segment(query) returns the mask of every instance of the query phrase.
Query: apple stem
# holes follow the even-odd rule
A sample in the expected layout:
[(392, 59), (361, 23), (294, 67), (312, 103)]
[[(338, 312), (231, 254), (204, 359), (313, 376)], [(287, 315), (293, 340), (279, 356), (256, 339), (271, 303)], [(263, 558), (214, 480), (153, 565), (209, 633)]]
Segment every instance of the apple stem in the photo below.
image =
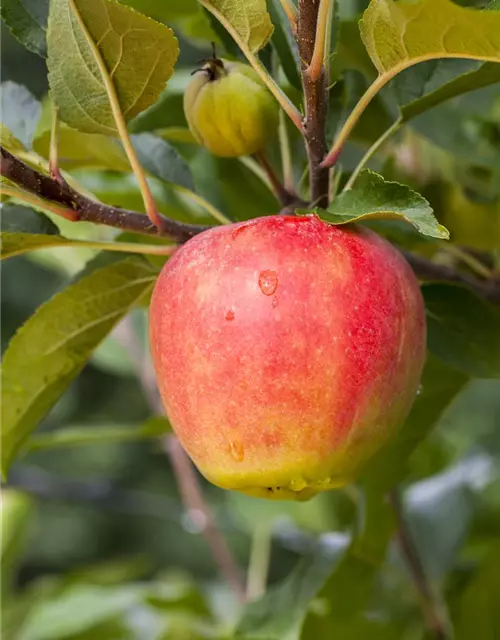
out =
[(428, 628), (437, 640), (450, 640), (451, 636), (442, 603), (435, 594), (427, 576), (420, 556), (404, 517), (404, 509), (397, 487), (390, 492), (388, 498), (394, 512), (397, 526), (396, 536), (398, 545), (410, 573), (416, 589), (420, 596)]

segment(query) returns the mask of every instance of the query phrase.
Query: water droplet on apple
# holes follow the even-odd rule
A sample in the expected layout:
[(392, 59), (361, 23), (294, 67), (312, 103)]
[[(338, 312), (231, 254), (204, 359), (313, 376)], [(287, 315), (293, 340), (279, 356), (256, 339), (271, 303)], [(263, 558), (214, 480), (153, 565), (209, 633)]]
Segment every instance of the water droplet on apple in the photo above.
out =
[(416, 394), (418, 396), (422, 394), (423, 390), (423, 386), (421, 385), (419, 385), (417, 389)]
[(228, 321), (230, 321), (234, 320), (235, 316), (235, 314), (233, 310), (231, 309), (227, 311), (225, 315), (225, 319)]
[(244, 460), (245, 453), (243, 445), (241, 443), (236, 441), (232, 441), (229, 445), (231, 455), (236, 462), (240, 462)]
[(265, 270), (260, 273), (258, 283), (261, 290), (265, 295), (269, 296), (273, 295), (277, 288), (278, 284), (278, 277), (275, 271), (269, 270)]
[(275, 296), (274, 295), (272, 302), (272, 307), (277, 307), (278, 305), (278, 298)]

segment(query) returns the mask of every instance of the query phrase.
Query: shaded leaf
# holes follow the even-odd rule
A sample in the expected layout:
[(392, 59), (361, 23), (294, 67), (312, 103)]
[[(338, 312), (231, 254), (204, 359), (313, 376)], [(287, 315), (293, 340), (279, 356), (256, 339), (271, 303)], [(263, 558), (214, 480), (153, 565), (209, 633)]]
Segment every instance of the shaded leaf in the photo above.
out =
[(23, 86), (10, 81), (2, 82), (1, 89), (1, 115), (2, 123), (11, 135), (23, 144), (25, 148), (31, 148), (33, 136), (39, 119), (41, 114), (41, 106), (37, 99)]
[(3, 21), (14, 35), (26, 48), (43, 57), (46, 55), (46, 30), (49, 7), (49, 0), (2, 0), (0, 12)]
[(441, 473), (430, 477), (412, 485), (405, 493), (404, 499), (406, 518), (411, 530), (413, 539), (427, 574), (431, 580), (442, 580), (453, 567), (456, 557), (467, 536), (477, 504), (477, 494), (491, 482), (494, 476), (494, 460), (483, 452), (468, 457)]
[(236, 631), (236, 637), (251, 640), (296, 640), (300, 637), (300, 630), (303, 624), (311, 601), (324, 584), (333, 568), (339, 561), (349, 544), (349, 536), (342, 534), (329, 534), (320, 540), (314, 551), (306, 556), (283, 582), (269, 589), (264, 597), (246, 606)]
[(427, 60), (439, 58), (467, 58), (495, 62), (500, 62), (500, 14), (494, 11), (484, 12), (458, 6), (450, 0), (420, 0), (416, 2), (394, 2), (394, 0), (372, 0), (360, 23), (361, 36), (371, 58), (381, 76), (386, 75), (393, 76), (409, 66)]
[(2, 467), (4, 476), (17, 452), (31, 433), (83, 367), (94, 349), (132, 306), (141, 300), (152, 286), (157, 274), (147, 262), (139, 258), (131, 257), (111, 264), (95, 271), (73, 284), (41, 306), (12, 339), (3, 359), (2, 370), (3, 399), (2, 408)]
[(371, 634), (378, 625), (372, 625), (364, 616), (364, 609), (371, 596), (374, 578), (385, 556), (386, 548), (393, 529), (393, 523), (388, 506), (380, 494), (370, 493), (359, 505), (362, 525), (358, 534), (350, 542), (348, 535), (337, 533), (324, 535), (313, 552), (305, 557), (282, 583), (270, 589), (263, 598), (247, 605), (237, 629), (237, 637), (252, 640), (297, 640), (301, 638), (355, 638), (360, 636), (344, 635), (362, 629)]
[(258, 51), (265, 46), (271, 37), (273, 31), (273, 27), (266, 6), (266, 0), (246, 0), (243, 2), (239, 0), (199, 0), (202, 5), (211, 13), (227, 28), (227, 24), (233, 29), (244, 44), (254, 53)]
[(279, 0), (273, 0), (267, 4), (274, 26), (274, 30), (271, 41), (280, 61), (283, 71), (289, 83), (301, 92), (302, 86), (299, 70), (300, 64), (296, 40), (291, 31), (290, 22), (284, 12)]
[(456, 640), (496, 640), (500, 635), (500, 573), (498, 569), (500, 561), (500, 546), (497, 540), (489, 549), (475, 576), (467, 586), (460, 599), (456, 619), (454, 623), (456, 631)]
[[(408, 77), (407, 81), (413, 91), (414, 98), (401, 107), (402, 121), (409, 121), (424, 112), (454, 97), (500, 82), (500, 64), (492, 62), (481, 64), (469, 61), (457, 60), (439, 60), (422, 64), (415, 68)], [(452, 69), (458, 70), (460, 75), (449, 73)], [(401, 74), (398, 79), (405, 75)], [(451, 75), (455, 76), (450, 80)]]
[(425, 439), (436, 425), (447, 407), (466, 385), (469, 380), (468, 376), (449, 367), (433, 356), (429, 356), (425, 365), (419, 391), (412, 409), (407, 419), (398, 434), (387, 442), (384, 446), (367, 464), (360, 478), (363, 485), (386, 492), (403, 480), (406, 474), (408, 461), (415, 448)]
[(129, 120), (152, 104), (159, 96), (171, 74), (179, 53), (177, 41), (171, 29), (129, 8), (111, 0), (52, 0), (49, 17), (48, 38), (48, 57), (49, 79), (52, 95), (58, 106), (61, 119), (71, 126), (83, 132), (110, 135), (117, 135), (117, 129), (110, 102), (115, 91), (119, 109), (125, 118)]
[[(2, 205), (0, 212), (2, 233), (41, 234), (59, 236), (59, 228), (45, 215), (25, 206), (8, 203)], [(2, 254), (5, 249), (2, 245)]]
[(385, 181), (383, 177), (369, 170), (363, 170), (360, 175), (354, 188), (337, 196), (333, 202), (326, 211), (318, 210), (320, 217), (334, 224), (345, 224), (366, 219), (400, 219), (411, 223), (420, 233), (438, 238), (448, 238), (449, 234), (445, 227), (438, 223), (427, 200), (420, 195), (404, 185), (394, 182)]
[(29, 452), (42, 450), (100, 444), (129, 442), (158, 437), (172, 430), (169, 421), (164, 416), (152, 417), (139, 427), (120, 427), (116, 426), (100, 427), (71, 427), (31, 437), (23, 449)]
[(132, 141), (142, 165), (149, 174), (165, 182), (180, 185), (190, 190), (194, 190), (194, 182), (189, 167), (174, 147), (160, 137), (147, 133), (132, 136)]
[(422, 290), (426, 304), (429, 349), (438, 357), (449, 365), (473, 377), (492, 378), (500, 378), (500, 314), (497, 309), (480, 298), (469, 289), (455, 285), (437, 283), (423, 285)]
[(374, 582), (385, 559), (387, 546), (394, 530), (394, 522), (390, 508), (382, 493), (368, 491), (364, 496), (360, 496), (359, 519), (363, 524), (347, 551), (334, 568), (332, 573), (316, 596), (316, 607), (311, 607), (305, 622), (302, 638), (312, 639), (321, 638), (341, 638), (345, 640), (356, 640), (361, 637), (378, 637), (387, 639), (400, 637), (386, 625), (368, 620), (365, 611), (370, 603), (374, 588)]

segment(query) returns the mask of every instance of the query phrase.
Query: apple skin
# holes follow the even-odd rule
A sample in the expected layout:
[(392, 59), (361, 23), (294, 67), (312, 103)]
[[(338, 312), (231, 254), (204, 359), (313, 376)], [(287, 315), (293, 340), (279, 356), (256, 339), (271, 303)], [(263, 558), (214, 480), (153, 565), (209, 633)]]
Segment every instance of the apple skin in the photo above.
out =
[(277, 215), (211, 229), (191, 239), (166, 263), (155, 285), (150, 310), (150, 341), (160, 392), (173, 429), (201, 473), (216, 486), (274, 499), (308, 499), (317, 492), (351, 483), (362, 465), (403, 424), (416, 395), (425, 358), (426, 332), (424, 307), (418, 282), (402, 255), (380, 236), (365, 228), (333, 226), (313, 216), (296, 217)]

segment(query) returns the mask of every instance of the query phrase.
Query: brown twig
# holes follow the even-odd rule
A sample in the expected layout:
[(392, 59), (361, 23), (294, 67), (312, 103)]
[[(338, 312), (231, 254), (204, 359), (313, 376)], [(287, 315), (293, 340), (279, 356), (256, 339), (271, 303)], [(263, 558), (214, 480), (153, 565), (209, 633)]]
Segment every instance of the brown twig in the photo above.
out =
[(255, 154), (255, 158), (261, 166), (266, 174), (273, 192), (282, 207), (289, 206), (297, 202), (297, 206), (305, 206), (308, 204), (303, 201), (292, 191), (286, 188), (283, 184), (270, 163), (264, 152), (259, 152)]
[(59, 181), (38, 171), (16, 157), (0, 145), (0, 171), (1, 175), (25, 190), (41, 198), (67, 207), (68, 211), (74, 213), (71, 219), (75, 221), (87, 221), (147, 235), (166, 235), (181, 243), (186, 241), (198, 233), (209, 228), (201, 225), (186, 224), (161, 216), (162, 226), (161, 231), (151, 223), (147, 216), (140, 213), (103, 204), (89, 198), (76, 191), (64, 180)]
[(316, 30), (320, 0), (299, 0), (298, 5), (297, 40), (299, 53), (301, 61), (302, 79), (305, 103), (305, 110), (304, 133), (307, 149), (309, 165), (310, 200), (320, 207), (328, 206), (329, 180), (329, 170), (320, 166), (325, 156), (327, 150), (325, 137), (327, 112), (327, 85), (324, 68), (317, 78), (312, 79), (307, 71), (313, 55), (316, 36)]
[[(188, 515), (199, 528), (213, 554), (214, 560), (227, 583), (231, 588), (240, 602), (245, 602), (245, 586), (244, 579), (222, 533), (217, 526), (211, 509), (204, 499), (200, 483), (192, 463), (177, 438), (173, 435), (168, 434), (161, 439), (162, 449), (170, 460), (180, 494)], [(164, 414), (163, 408), (156, 384), (154, 372), (149, 354), (145, 353), (135, 333), (128, 316), (115, 330), (116, 337), (128, 351), (135, 364), (143, 392), (151, 411), (155, 414)]]
[(403, 508), (398, 490), (394, 489), (390, 492), (388, 497), (396, 518), (397, 529), (396, 533), (398, 545), (405, 561), (421, 600), (429, 630), (437, 640), (450, 640), (447, 623), (443, 616), (442, 609), (434, 594), (427, 577), (420, 557), (404, 518)]
[[(49, 176), (39, 172), (0, 147), (1, 174), (24, 190), (41, 198), (65, 207), (72, 221), (88, 221), (138, 233), (149, 235), (159, 235), (159, 231), (144, 214), (137, 212), (114, 207), (97, 202), (77, 192), (66, 182), (60, 183)], [(450, 282), (468, 286), (478, 295), (495, 304), (500, 304), (500, 283), (499, 279), (481, 280), (447, 266), (434, 263), (413, 253), (403, 250), (402, 253), (420, 279), (424, 280)], [(210, 226), (187, 224), (163, 217), (164, 232), (181, 245), (192, 237), (210, 228)], [(280, 213), (290, 215), (294, 214), (294, 206), (303, 206), (302, 202), (295, 202), (281, 209)]]

